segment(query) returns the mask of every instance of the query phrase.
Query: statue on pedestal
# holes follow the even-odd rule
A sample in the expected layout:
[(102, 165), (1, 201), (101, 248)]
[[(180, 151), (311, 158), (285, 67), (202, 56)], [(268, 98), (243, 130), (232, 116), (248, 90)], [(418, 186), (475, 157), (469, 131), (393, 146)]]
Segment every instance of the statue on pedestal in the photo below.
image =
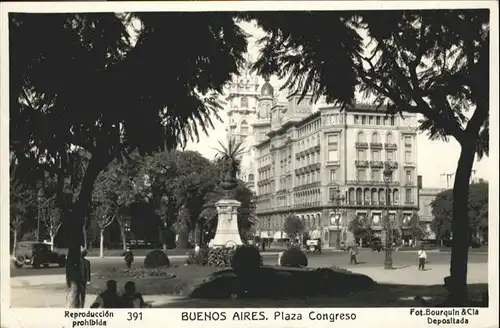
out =
[(216, 232), (214, 237), (209, 243), (209, 247), (231, 247), (243, 244), (239, 233), (238, 224), (238, 210), (241, 203), (235, 199), (235, 192), (237, 185), (237, 175), (240, 169), (241, 157), (244, 150), (242, 143), (238, 143), (230, 139), (226, 146), (219, 142), (221, 146), (216, 156), (216, 160), (220, 163), (222, 168), (220, 185), (224, 193), (224, 197), (215, 204), (217, 211), (218, 220)]

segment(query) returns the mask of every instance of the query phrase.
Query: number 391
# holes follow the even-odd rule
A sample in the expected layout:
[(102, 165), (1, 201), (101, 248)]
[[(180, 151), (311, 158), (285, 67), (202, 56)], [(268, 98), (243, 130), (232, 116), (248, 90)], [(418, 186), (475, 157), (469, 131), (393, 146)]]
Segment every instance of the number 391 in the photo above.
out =
[(127, 312), (127, 321), (142, 321), (143, 317), (142, 316), (142, 312)]

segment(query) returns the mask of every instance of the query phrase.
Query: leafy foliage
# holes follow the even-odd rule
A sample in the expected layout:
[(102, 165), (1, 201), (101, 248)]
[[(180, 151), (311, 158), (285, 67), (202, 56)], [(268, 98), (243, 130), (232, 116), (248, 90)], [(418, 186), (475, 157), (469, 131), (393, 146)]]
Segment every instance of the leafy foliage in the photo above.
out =
[(291, 247), (289, 248), (283, 252), (281, 259), (280, 265), (282, 266), (293, 267), (307, 267), (308, 264), (308, 260), (306, 254), (298, 247)]
[(208, 264), (208, 259), (209, 249), (207, 246), (203, 245), (204, 246), (200, 246), (200, 248), (198, 252), (192, 251), (189, 255), (187, 260), (187, 264), (195, 264), (205, 266)]
[(208, 261), (207, 265), (211, 267), (230, 267), (231, 265), (231, 260), (234, 252), (234, 248), (210, 248), (208, 254)]
[(261, 266), (263, 262), (263, 258), (260, 254), (259, 250), (256, 246), (248, 244), (244, 244), (236, 248), (231, 260), (231, 267), (237, 272), (248, 273), (255, 272)]
[[(471, 237), (475, 238), (478, 234), (482, 239), (487, 239), (488, 225), (488, 183), (481, 182), (471, 184), (468, 201), (468, 207), (469, 229)], [(453, 202), (453, 195), (452, 190), (446, 190), (437, 194), (435, 200), (431, 203), (434, 219), (431, 225), (431, 229), (435, 232), (438, 239), (451, 239), (452, 235), (451, 225), (453, 214), (453, 210), (452, 206)]]
[(285, 219), (284, 226), (283, 228), (285, 233), (287, 233), (289, 237), (292, 241), (296, 239), (298, 235), (304, 231), (304, 224), (302, 220), (297, 216), (293, 214), (291, 214)]
[(369, 223), (367, 219), (356, 216), (356, 217), (349, 220), (348, 229), (353, 235), (357, 242), (360, 239), (371, 239), (372, 231), (369, 225)]
[(170, 267), (170, 262), (168, 257), (166, 253), (161, 250), (151, 250), (146, 256), (144, 260), (144, 268), (151, 269), (166, 267), (166, 268)]
[(244, 147), (242, 142), (237, 142), (233, 139), (229, 139), (227, 146), (219, 141), (220, 148), (217, 151), (215, 158), (216, 163), (219, 164), (221, 171), (221, 180), (230, 179), (235, 179), (240, 170), (241, 161), (241, 157), (244, 151)]

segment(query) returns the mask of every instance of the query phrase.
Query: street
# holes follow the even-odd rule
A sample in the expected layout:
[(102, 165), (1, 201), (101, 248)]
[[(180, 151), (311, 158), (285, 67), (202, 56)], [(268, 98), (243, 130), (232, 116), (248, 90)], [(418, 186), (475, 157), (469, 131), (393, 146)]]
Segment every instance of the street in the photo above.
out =
[[(348, 268), (354, 266), (349, 264), (349, 258), (347, 252), (325, 252), (322, 254), (308, 254), (309, 267), (317, 267), (336, 266)], [(35, 269), (31, 267), (25, 267), (18, 269), (11, 267), (10, 273), (11, 277), (64, 274), (65, 269), (54, 266), (46, 268)], [(91, 268), (93, 273), (112, 268), (125, 268), (125, 264), (122, 257), (95, 258), (91, 257)], [(372, 267), (383, 266), (384, 256), (384, 252), (373, 252), (369, 250), (361, 250), (358, 259), (359, 263), (356, 267)], [(393, 263), (396, 268), (405, 266), (417, 265), (417, 256), (415, 252), (393, 252)], [(433, 264), (450, 264), (451, 254), (442, 252), (428, 252), (428, 267), (432, 267)], [(488, 259), (487, 253), (469, 253), (469, 263), (487, 263)], [(187, 259), (182, 256), (171, 256), (170, 260), (173, 265), (183, 265)], [(266, 255), (264, 252), (264, 264), (276, 264), (278, 255)], [(137, 257), (132, 267), (137, 269), (143, 266), (144, 257)]]

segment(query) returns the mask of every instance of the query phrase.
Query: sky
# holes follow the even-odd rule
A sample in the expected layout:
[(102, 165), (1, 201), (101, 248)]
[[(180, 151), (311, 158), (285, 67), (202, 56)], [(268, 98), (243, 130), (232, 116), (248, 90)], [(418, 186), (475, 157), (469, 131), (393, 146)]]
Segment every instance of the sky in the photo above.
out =
[[(460, 145), (451, 137), (448, 142), (440, 141), (431, 141), (425, 133), (420, 133), (417, 137), (418, 146), (417, 155), (418, 174), (423, 176), (423, 188), (447, 188), (446, 179), (442, 174), (454, 174), (456, 169), (460, 153)], [(214, 121), (214, 129), (209, 129), (209, 133), (208, 137), (202, 136), (199, 143), (190, 142), (185, 149), (197, 151), (209, 159), (213, 159), (216, 151), (213, 149), (219, 147), (218, 141), (224, 141), (226, 137), (225, 127), (227, 126), (225, 122)], [(240, 25), (249, 35), (249, 54), (254, 60), (258, 55), (258, 49), (255, 41), (263, 35), (263, 31), (259, 29), (251, 23), (241, 23)], [(490, 158), (484, 158), (480, 161), (476, 161), (473, 169), (476, 177), (488, 180)], [(271, 79), (271, 83), (277, 91), (282, 83), (275, 77)], [(220, 112), (221, 118), (226, 122), (227, 116), (225, 112)]]

